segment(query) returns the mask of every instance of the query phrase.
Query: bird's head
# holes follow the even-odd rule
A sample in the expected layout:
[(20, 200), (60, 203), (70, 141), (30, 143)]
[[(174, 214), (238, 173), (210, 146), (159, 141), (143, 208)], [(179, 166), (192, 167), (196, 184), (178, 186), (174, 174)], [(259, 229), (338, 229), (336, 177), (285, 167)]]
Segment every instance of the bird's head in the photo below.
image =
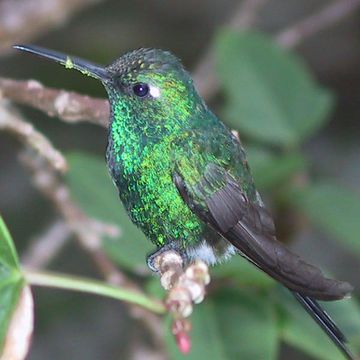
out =
[(158, 49), (138, 49), (124, 55), (106, 68), (111, 80), (105, 84), (111, 100), (116, 105), (116, 98), (119, 98), (126, 108), (132, 111), (140, 112), (145, 117), (153, 120), (167, 118), (173, 118), (182, 119), (193, 113), (196, 106), (199, 105), (199, 97), (194, 89), (192, 79), (179, 60), (174, 55), (169, 52)]
[(69, 68), (79, 70), (84, 74), (95, 78), (101, 81), (108, 92), (112, 110), (124, 116), (135, 118), (140, 115), (158, 124), (165, 119), (177, 119), (181, 121), (203, 106), (203, 102), (194, 89), (192, 79), (179, 60), (170, 52), (157, 49), (138, 49), (125, 54), (108, 66), (104, 67), (82, 59), (39, 47), (23, 45), (14, 45), (16, 49), (23, 50), (55, 61)]

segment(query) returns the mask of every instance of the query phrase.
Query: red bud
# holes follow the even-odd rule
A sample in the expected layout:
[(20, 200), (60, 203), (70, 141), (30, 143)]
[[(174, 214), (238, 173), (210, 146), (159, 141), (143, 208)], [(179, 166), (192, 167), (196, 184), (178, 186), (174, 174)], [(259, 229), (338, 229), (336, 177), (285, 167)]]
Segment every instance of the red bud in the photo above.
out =
[(177, 345), (181, 353), (185, 354), (189, 353), (189, 352), (191, 348), (191, 341), (189, 336), (187, 332), (181, 331), (175, 335), (176, 339)]

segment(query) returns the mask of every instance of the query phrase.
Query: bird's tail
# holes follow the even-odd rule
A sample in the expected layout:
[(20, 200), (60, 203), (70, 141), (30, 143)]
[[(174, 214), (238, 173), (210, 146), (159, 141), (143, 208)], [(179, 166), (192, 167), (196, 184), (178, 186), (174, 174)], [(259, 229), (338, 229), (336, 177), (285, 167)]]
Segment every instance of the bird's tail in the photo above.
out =
[(310, 297), (302, 295), (296, 292), (293, 292), (294, 296), (311, 316), (327, 334), (334, 343), (341, 351), (348, 360), (355, 360), (355, 357), (347, 346), (346, 343), (347, 341), (345, 336), (330, 317), (320, 305), (317, 301)]

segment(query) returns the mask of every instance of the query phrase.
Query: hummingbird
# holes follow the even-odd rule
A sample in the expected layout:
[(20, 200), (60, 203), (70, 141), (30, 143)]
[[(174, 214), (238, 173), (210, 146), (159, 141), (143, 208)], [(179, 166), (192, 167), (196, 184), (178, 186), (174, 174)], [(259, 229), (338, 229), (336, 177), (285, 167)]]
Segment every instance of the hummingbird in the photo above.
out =
[(332, 301), (349, 297), (353, 287), (348, 283), (328, 278), (316, 267), (306, 262), (277, 240), (274, 223), (254, 183), (242, 144), (239, 139), (208, 107), (196, 90), (191, 77), (178, 58), (169, 52), (158, 49), (142, 48), (127, 53), (105, 67), (79, 58), (36, 46), (15, 45), (14, 48), (44, 57), (76, 70), (101, 81), (107, 92), (111, 108), (106, 159), (108, 168), (121, 200), (130, 218), (156, 246), (156, 250), (146, 258), (151, 270), (157, 271), (154, 262), (159, 254), (170, 249), (176, 250), (187, 264), (199, 258), (209, 265), (223, 262), (236, 253), (285, 286), (326, 333), (348, 360), (356, 359), (347, 346), (345, 336), (321, 306), (317, 300)]

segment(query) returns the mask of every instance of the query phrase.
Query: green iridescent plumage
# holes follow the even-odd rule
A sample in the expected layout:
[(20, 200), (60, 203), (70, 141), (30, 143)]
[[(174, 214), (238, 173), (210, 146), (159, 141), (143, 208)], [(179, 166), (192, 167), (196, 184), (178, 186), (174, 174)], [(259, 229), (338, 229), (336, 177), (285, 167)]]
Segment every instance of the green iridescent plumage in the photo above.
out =
[[(199, 218), (186, 205), (174, 184), (172, 176), (176, 168), (186, 175), (186, 179), (191, 183), (197, 182), (207, 164), (213, 162), (225, 165), (233, 170), (234, 174), (247, 179), (246, 187), (253, 187), (248, 171), (243, 169), (243, 160), (238, 155), (236, 161), (234, 155), (243, 154), (239, 149), (239, 144), (229, 131), (210, 111), (196, 92), (189, 74), (184, 70), (180, 62), (171, 54), (157, 50), (140, 50), (132, 53), (125, 58), (108, 67), (109, 72), (119, 74), (117, 80), (118, 85), (126, 89), (137, 83), (147, 83), (150, 88), (150, 97), (144, 100), (128, 92), (119, 93), (116, 85), (108, 88), (112, 106), (112, 122), (110, 127), (107, 157), (109, 168), (119, 190), (119, 194), (131, 218), (157, 246), (172, 242), (183, 250), (203, 240), (205, 235), (211, 232)], [(157, 99), (152, 99), (151, 89), (156, 89)], [(217, 135), (211, 139), (211, 134)]]
[(292, 291), (295, 297), (330, 337), (348, 359), (354, 358), (345, 344), (345, 337), (314, 299), (336, 300), (348, 295), (353, 288), (347, 283), (326, 278), (318, 268), (308, 264), (277, 241), (273, 222), (255, 188), (240, 142), (231, 132), (208, 108), (194, 88), (190, 75), (186, 72), (178, 59), (168, 52), (154, 49), (140, 49), (124, 55), (106, 68), (80, 59), (37, 47), (20, 45), (16, 47), (57, 61), (69, 68), (73, 68), (102, 81), (108, 93), (111, 107), (111, 117), (106, 158), (111, 175), (119, 191), (120, 198), (133, 221), (157, 247), (156, 252), (148, 257), (148, 263), (151, 268), (155, 256), (166, 249), (172, 248), (178, 251), (186, 262), (201, 258), (211, 265), (233, 254), (238, 253)]

